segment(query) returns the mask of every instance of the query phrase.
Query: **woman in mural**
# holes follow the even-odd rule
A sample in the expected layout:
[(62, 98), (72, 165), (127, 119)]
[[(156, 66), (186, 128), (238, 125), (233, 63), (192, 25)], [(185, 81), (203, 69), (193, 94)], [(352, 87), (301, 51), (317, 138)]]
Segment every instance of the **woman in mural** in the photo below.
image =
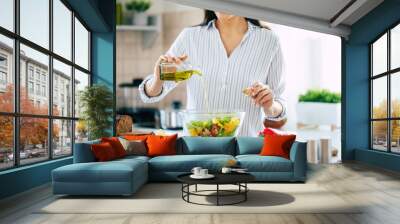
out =
[[(187, 82), (187, 109), (200, 111), (211, 110), (222, 110), (227, 111), (239, 109), (245, 111), (246, 115), (239, 135), (246, 136), (255, 136), (259, 130), (263, 129), (264, 118), (271, 120), (282, 120), (285, 116), (285, 101), (282, 97), (285, 82), (282, 74), (283, 60), (278, 38), (267, 27), (263, 27), (257, 20), (206, 10), (203, 23), (197, 26), (186, 28), (181, 32), (166, 54), (161, 56), (155, 64), (154, 73), (145, 79), (139, 88), (142, 100), (146, 103), (153, 103), (159, 101), (163, 98), (180, 83), (160, 80), (159, 64), (162, 62), (181, 63), (185, 61), (199, 68), (203, 76), (192, 76)], [(245, 88), (250, 97), (242, 93)]]

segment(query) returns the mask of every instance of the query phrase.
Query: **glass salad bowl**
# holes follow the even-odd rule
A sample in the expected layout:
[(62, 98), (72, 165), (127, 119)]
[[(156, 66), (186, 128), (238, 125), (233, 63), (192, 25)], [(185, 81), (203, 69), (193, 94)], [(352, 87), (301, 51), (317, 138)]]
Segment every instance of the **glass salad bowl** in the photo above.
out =
[(184, 135), (187, 136), (197, 137), (195, 136), (204, 137), (228, 137), (237, 136), (242, 124), (246, 112), (235, 111), (237, 112), (211, 112), (193, 111), (189, 110), (183, 112), (183, 121)]

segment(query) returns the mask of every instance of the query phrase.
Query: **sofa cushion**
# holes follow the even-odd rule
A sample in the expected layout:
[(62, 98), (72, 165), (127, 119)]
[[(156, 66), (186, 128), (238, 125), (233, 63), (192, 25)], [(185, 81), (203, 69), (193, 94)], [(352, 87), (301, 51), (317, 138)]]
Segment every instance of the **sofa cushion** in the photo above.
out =
[(94, 141), (83, 142), (79, 142), (75, 143), (74, 147), (73, 160), (74, 163), (81, 163), (90, 162), (94, 162), (97, 160), (96, 159), (92, 151), (91, 150), (91, 145), (94, 144), (98, 144), (102, 142), (99, 140), (92, 140)]
[(52, 172), (53, 176), (53, 181), (60, 182), (131, 182), (134, 175), (134, 173), (147, 176), (147, 164), (144, 160), (138, 159), (123, 159), (106, 162), (102, 162), (80, 163), (72, 164), (57, 168)]
[(231, 137), (182, 137), (178, 147), (178, 154), (196, 155), (203, 154), (217, 154), (234, 155), (235, 151), (235, 138)]
[(238, 160), (239, 164), (242, 168), (247, 168), (249, 172), (292, 172), (293, 170), (293, 163), (289, 160), (282, 157), (272, 156), (249, 155), (239, 155), (235, 157)]
[(126, 140), (125, 138), (119, 137), (119, 139), (121, 143), (126, 151), (127, 156), (132, 155), (138, 155), (143, 156), (147, 155), (147, 151), (146, 142), (141, 140)]
[(116, 154), (115, 155), (115, 151), (110, 143), (106, 142), (101, 142), (103, 143), (96, 144), (92, 144), (91, 147), (92, 152), (94, 155), (96, 159), (96, 161), (104, 162), (105, 161), (110, 161), (118, 158)]
[(236, 155), (254, 154), (258, 154), (260, 153), (263, 146), (264, 140), (264, 138), (260, 137), (238, 137), (237, 140), (237, 144)]
[(202, 167), (214, 172), (218, 171), (226, 164), (229, 159), (236, 159), (230, 155), (220, 155), (210, 154), (208, 155), (185, 155), (163, 156), (155, 157), (149, 160), (149, 170), (153, 172), (155, 171), (172, 172), (170, 171), (179, 172), (190, 172), (193, 167)]
[(278, 135), (265, 135), (264, 140), (264, 144), (262, 149), (260, 153), (260, 155), (265, 156), (276, 156), (283, 157), (287, 159), (290, 159), (290, 150), (292, 145), (296, 138), (296, 135), (292, 134), (280, 134)]
[(117, 158), (122, 158), (126, 156), (127, 154), (125, 150), (118, 137), (104, 137), (101, 139), (102, 143), (105, 142), (109, 143), (112, 147), (114, 151)]
[(147, 155), (151, 157), (169, 155), (174, 155), (176, 154), (177, 134), (173, 134), (175, 135), (167, 136), (158, 136), (156, 135), (148, 136), (146, 141), (148, 149), (148, 151)]

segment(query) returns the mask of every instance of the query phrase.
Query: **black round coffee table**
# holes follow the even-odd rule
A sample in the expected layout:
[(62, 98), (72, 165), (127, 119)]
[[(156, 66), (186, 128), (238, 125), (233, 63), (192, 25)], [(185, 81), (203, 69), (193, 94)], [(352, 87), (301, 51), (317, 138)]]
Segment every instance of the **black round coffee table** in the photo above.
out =
[[(176, 179), (182, 183), (182, 199), (189, 203), (201, 205), (215, 205), (219, 206), (228, 205), (232, 205), (244, 202), (247, 200), (247, 194), (249, 190), (246, 184), (255, 180), (255, 178), (253, 175), (246, 173), (233, 173), (225, 174), (219, 173), (213, 174), (215, 177), (211, 179), (194, 179), (190, 177), (191, 173), (188, 174), (183, 174), (178, 176)], [(190, 196), (216, 197), (216, 204), (206, 204), (194, 202), (190, 200)], [(221, 197), (231, 197), (233, 196), (240, 196), (240, 199), (234, 202), (226, 203), (221, 202)], [(197, 185), (215, 185), (217, 189), (213, 190), (198, 190)], [(238, 186), (237, 190), (228, 190), (220, 189), (220, 185), (234, 185)], [(195, 190), (193, 191), (190, 190), (190, 186), (195, 186)], [(205, 194), (210, 192), (214, 192), (216, 194)]]

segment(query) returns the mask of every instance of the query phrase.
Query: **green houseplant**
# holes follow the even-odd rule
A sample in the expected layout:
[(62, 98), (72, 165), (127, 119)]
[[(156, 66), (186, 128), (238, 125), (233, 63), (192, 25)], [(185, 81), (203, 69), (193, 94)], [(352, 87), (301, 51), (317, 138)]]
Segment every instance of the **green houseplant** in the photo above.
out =
[(149, 0), (131, 0), (126, 3), (126, 9), (131, 12), (133, 12), (133, 22), (131, 22), (135, 25), (139, 25), (142, 26), (147, 25), (148, 16), (147, 15), (145, 12), (151, 7), (151, 1)]
[(81, 119), (87, 128), (89, 140), (91, 140), (103, 137), (110, 135), (108, 131), (112, 125), (113, 105), (113, 95), (109, 88), (104, 85), (100, 84), (96, 84), (89, 87), (87, 87), (79, 93), (79, 105), (82, 110), (81, 113)]
[(312, 90), (308, 90), (306, 93), (299, 96), (299, 102), (312, 102), (331, 103), (339, 103), (341, 99), (341, 95), (338, 93), (332, 92), (328, 90), (324, 89), (318, 90), (320, 89), (310, 89)]

